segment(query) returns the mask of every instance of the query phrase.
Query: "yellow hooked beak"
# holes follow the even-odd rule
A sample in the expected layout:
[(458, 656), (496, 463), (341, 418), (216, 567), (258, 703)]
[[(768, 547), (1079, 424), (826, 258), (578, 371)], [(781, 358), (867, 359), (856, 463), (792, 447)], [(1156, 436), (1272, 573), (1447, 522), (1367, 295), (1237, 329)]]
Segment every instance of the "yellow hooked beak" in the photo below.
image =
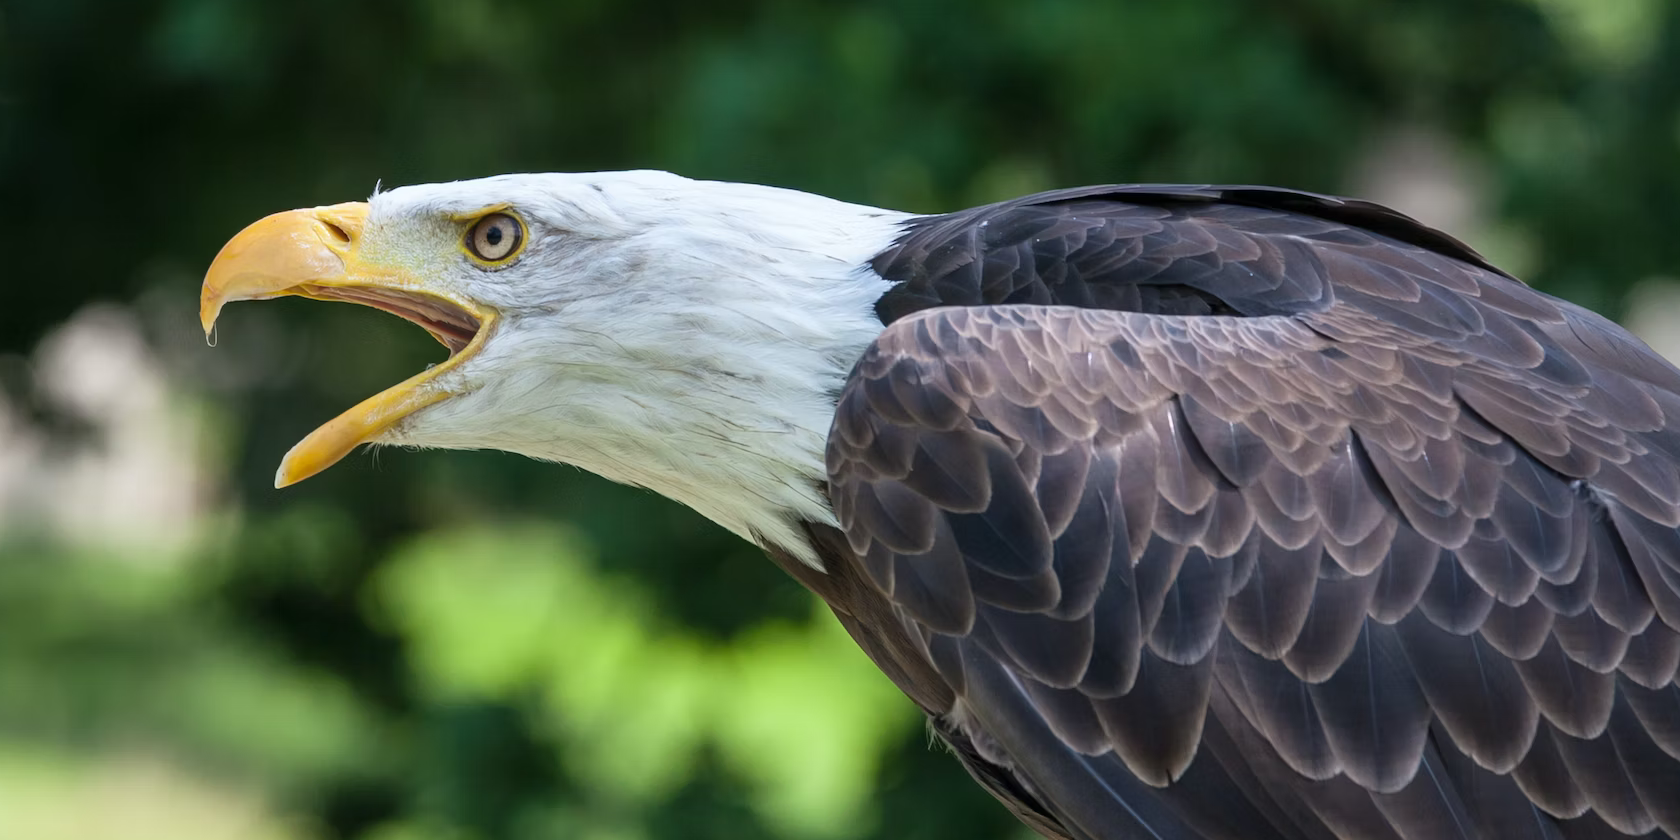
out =
[(448, 289), (429, 288), (403, 271), (363, 261), (359, 252), (368, 212), (368, 204), (357, 202), (277, 213), (249, 225), (223, 247), (207, 271), (201, 293), (200, 319), (208, 336), (223, 306), (230, 301), (263, 299), (294, 295), (320, 300), (348, 301), (378, 308), (423, 326), (450, 350), (450, 358), (364, 401), (312, 432), (287, 453), (276, 474), (275, 487), (284, 487), (317, 474), (412, 413), (458, 394), (435, 381), (478, 351), (496, 318), (494, 311)]

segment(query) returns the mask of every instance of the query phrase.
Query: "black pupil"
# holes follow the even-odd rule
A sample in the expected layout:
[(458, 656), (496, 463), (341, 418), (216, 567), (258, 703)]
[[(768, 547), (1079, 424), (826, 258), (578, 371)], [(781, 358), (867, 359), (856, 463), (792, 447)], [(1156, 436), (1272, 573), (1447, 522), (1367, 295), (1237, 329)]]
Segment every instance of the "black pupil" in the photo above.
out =
[(501, 242), (503, 238), (503, 232), (500, 226), (493, 224), (487, 230), (485, 234), (486, 243), (492, 246), (498, 246)]

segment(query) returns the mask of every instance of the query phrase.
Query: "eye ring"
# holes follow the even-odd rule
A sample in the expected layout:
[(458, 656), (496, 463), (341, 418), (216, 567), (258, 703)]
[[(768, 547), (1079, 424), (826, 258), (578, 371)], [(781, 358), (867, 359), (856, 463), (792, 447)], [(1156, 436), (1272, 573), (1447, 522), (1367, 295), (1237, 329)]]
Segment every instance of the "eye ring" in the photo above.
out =
[(486, 215), (475, 222), (465, 234), (464, 245), (471, 256), (485, 263), (499, 263), (507, 261), (520, 252), (525, 236), (524, 227), (519, 219), (511, 214), (502, 211)]

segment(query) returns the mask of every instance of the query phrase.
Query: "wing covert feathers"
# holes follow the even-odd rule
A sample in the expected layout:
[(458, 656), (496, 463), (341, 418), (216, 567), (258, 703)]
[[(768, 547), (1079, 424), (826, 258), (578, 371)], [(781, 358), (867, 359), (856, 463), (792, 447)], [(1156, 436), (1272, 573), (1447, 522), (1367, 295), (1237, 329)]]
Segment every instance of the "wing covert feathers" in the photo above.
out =
[[(976, 777), (994, 774), (1047, 834), (1076, 838), (1543, 838), (1680, 837), (1680, 492), (1680, 374), (1607, 322), (1472, 264), (1401, 243), (1380, 249), (1356, 235), (1316, 250), (1322, 289), (1288, 292), (1314, 305), (1288, 314), (1212, 318), (1045, 305), (943, 307), (898, 318), (861, 359), (841, 399), (827, 456), (834, 507), (868, 579), (923, 648), (954, 699), (942, 719)], [(1179, 249), (1221, 248), (1294, 266), (1301, 256), (1247, 246), (1216, 232)]]

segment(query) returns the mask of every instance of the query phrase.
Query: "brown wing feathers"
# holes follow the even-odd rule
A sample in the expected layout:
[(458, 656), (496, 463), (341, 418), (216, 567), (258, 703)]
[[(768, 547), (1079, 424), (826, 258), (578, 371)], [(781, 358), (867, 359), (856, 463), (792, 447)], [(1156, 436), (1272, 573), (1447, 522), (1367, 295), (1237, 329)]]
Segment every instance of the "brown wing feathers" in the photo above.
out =
[[(1003, 771), (1067, 837), (1680, 837), (1680, 473), (1680, 373), (1610, 323), (1491, 272), (1466, 248), (1375, 207), (1269, 195), (1224, 205), (1195, 190), (1176, 203), (1140, 188), (1141, 204), (1113, 195), (993, 209), (988, 226), (946, 217), (876, 261), (901, 287), (881, 305), (894, 322), (860, 362), (841, 400), (828, 450), (832, 498), (866, 582), (889, 599), (962, 710), (955, 737), (989, 739), (1007, 756)], [(1023, 298), (1034, 304), (913, 311), (933, 301), (984, 305)], [(1181, 314), (1132, 311), (1163, 303)], [(1063, 297), (1099, 309), (1052, 306)]]

